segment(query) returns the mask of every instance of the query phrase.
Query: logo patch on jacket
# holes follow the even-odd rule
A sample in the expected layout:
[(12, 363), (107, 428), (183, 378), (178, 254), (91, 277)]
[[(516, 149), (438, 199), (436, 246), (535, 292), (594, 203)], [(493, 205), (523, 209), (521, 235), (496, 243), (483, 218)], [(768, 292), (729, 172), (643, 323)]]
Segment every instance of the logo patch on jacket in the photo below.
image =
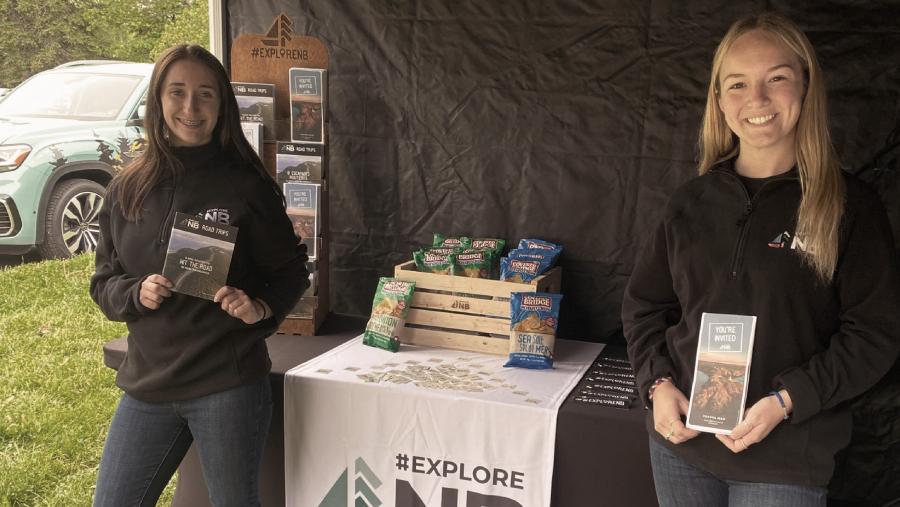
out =
[(791, 239), (791, 235), (788, 231), (784, 231), (776, 236), (776, 237), (767, 244), (771, 248), (784, 248), (786, 242)]
[(768, 243), (768, 247), (773, 248), (780, 249), (784, 248), (790, 241), (790, 249), (793, 250), (807, 251), (807, 247), (803, 239), (801, 239), (799, 235), (791, 235), (789, 232), (785, 231), (779, 234)]
[(231, 215), (229, 210), (220, 208), (213, 209), (206, 210), (202, 215), (205, 220), (212, 221), (228, 225), (231, 225)]

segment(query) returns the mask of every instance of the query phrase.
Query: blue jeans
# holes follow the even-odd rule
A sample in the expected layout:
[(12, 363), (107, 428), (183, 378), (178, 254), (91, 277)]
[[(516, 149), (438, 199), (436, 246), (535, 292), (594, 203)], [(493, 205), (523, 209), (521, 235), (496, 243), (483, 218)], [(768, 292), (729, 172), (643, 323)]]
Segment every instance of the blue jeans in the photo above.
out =
[(709, 473), (694, 467), (681, 459), (664, 446), (651, 437), (650, 442), (651, 465), (658, 499), (660, 507), (694, 507), (698, 506), (711, 507), (754, 507), (758, 506), (775, 507), (825, 507), (827, 495), (825, 488), (782, 484), (758, 483), (726, 480), (721, 480)]
[(116, 507), (155, 505), (162, 491), (173, 475), (193, 441), (197, 442), (202, 471), (208, 487), (211, 503), (215, 506), (259, 506), (259, 474), (263, 448), (272, 416), (272, 398), (269, 380), (267, 375), (261, 380), (225, 391), (185, 401), (164, 403), (146, 403), (123, 394), (111, 424), (102, 456), (93, 506)]

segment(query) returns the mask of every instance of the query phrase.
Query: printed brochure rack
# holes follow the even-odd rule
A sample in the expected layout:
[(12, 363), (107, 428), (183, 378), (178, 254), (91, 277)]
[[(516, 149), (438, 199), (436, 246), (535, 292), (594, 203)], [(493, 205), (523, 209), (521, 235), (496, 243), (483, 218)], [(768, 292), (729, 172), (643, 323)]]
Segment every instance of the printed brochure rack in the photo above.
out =
[[(291, 32), (291, 27), (298, 26), (289, 15), (282, 13), (274, 16), (270, 28), (260, 33), (244, 33), (234, 38), (229, 54), (228, 69), (238, 95), (244, 95), (242, 109), (244, 120), (258, 121), (262, 112), (265, 133), (261, 159), (273, 178), (279, 178), (279, 187), (290, 181), (320, 184), (314, 216), (309, 208), (292, 210), (295, 227), (316, 230), (318, 237), (304, 237), (302, 241), (313, 258), (315, 287), (307, 291), (278, 329), (278, 333), (301, 335), (315, 335), (330, 309), (329, 256), (327, 244), (328, 216), (326, 183), (327, 175), (327, 131), (326, 103), (328, 96), (327, 71), (330, 59), (326, 45), (315, 37)], [(315, 148), (306, 147), (291, 154), (307, 157), (292, 165), (294, 169), (286, 173), (278, 171), (277, 148), (281, 143), (313, 143)], [(270, 129), (266, 120), (268, 111), (268, 85), (272, 87), (272, 108), (274, 112), (274, 128)], [(302, 69), (302, 73), (293, 72), (298, 81), (292, 79), (292, 69)], [(280, 34), (279, 38), (273, 40), (272, 33)]]

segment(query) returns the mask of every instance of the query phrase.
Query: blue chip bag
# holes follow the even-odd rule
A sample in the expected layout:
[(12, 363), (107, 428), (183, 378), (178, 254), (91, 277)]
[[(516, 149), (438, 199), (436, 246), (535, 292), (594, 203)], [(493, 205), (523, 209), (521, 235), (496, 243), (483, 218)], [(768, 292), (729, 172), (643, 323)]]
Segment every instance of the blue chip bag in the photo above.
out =
[(545, 261), (548, 267), (552, 267), (553, 262), (555, 257), (552, 251), (539, 249), (523, 249), (517, 248), (509, 252), (508, 257), (512, 259), (523, 260), (530, 260)]
[(555, 263), (564, 248), (560, 245), (537, 239), (521, 239), (518, 246), (518, 249), (523, 249), (532, 250), (536, 249), (549, 251), (553, 253), (552, 261), (551, 265)]
[(553, 367), (553, 352), (558, 321), (560, 303), (563, 296), (560, 294), (523, 292), (511, 294), (510, 303), (511, 315), (510, 328), (509, 361), (503, 366), (536, 369), (548, 369)]
[(518, 283), (527, 283), (539, 276), (551, 266), (549, 259), (539, 260), (523, 259), (519, 259), (512, 257), (502, 257), (500, 263), (500, 280)]

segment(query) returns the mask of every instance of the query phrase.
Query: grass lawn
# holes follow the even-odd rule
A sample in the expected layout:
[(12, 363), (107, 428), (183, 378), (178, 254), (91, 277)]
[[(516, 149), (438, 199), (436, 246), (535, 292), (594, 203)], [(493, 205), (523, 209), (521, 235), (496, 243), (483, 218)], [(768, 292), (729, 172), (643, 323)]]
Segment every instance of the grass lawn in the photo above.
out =
[[(107, 321), (88, 295), (89, 279), (93, 271), (93, 255), (85, 255), (66, 261), (47, 261), (0, 269), (0, 423), (0, 506), (90, 506), (102, 448), (110, 421), (121, 392), (114, 384), (114, 372), (103, 364), (102, 346), (107, 340), (126, 334), (125, 325)], [(171, 503), (171, 487), (160, 502), (163, 506)]]

